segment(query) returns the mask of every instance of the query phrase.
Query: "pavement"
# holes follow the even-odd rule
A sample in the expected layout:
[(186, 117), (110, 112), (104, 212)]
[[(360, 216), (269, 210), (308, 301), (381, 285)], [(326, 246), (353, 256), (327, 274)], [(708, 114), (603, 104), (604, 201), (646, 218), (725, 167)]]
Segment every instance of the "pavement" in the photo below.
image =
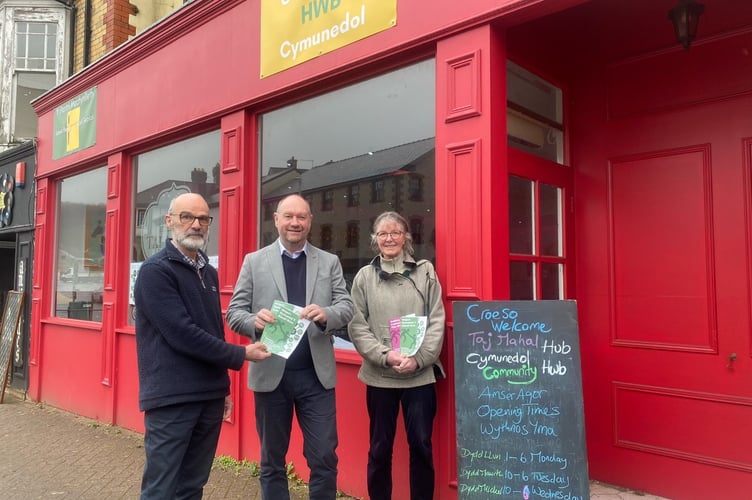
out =
[[(0, 497), (7, 500), (56, 499), (94, 500), (139, 499), (141, 474), (144, 462), (143, 436), (133, 431), (101, 423), (45, 405), (25, 400), (22, 393), (6, 388), (3, 402), (0, 406)], [(219, 458), (216, 462), (204, 491), (204, 499), (213, 500), (228, 499), (261, 500), (259, 482), (251, 468)], [(667, 500), (661, 498), (592, 481), (590, 500)], [(292, 481), (291, 486), (291, 500), (306, 500), (308, 496), (305, 484)], [(342, 496), (343, 500), (357, 500), (352, 497)]]

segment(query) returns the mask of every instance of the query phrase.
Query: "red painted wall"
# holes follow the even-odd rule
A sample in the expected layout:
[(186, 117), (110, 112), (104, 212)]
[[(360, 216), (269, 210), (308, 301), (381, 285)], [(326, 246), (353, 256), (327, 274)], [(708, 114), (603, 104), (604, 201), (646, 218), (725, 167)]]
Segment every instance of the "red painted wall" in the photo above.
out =
[[(439, 407), (435, 436), (438, 498), (456, 498), (451, 300), (500, 300), (508, 297), (507, 167), (504, 62), (508, 56), (564, 88), (568, 138), (567, 160), (574, 173), (577, 280), (590, 476), (674, 498), (714, 498), (710, 493), (749, 486), (752, 465), (742, 452), (752, 445), (746, 422), (752, 405), (740, 381), (750, 372), (749, 242), (752, 154), (750, 57), (751, 7), (729, 0), (714, 2), (700, 21), (706, 32), (688, 53), (677, 47), (665, 15), (674, 0), (622, 2), (573, 0), (437, 2), (398, 1), (398, 26), (262, 80), (258, 76), (259, 1), (209, 0), (188, 4), (161, 29), (149, 30), (34, 103), (40, 115), (36, 226), (36, 258), (33, 281), (30, 397), (83, 415), (139, 430), (133, 328), (126, 325), (127, 257), (110, 252), (106, 261), (103, 323), (95, 326), (50, 317), (56, 178), (95, 166), (108, 165), (108, 241), (129, 242), (129, 156), (203, 129), (222, 129), (220, 293), (226, 308), (243, 254), (256, 249), (258, 190), (255, 114), (424, 58), (436, 57), (436, 158), (437, 264), (450, 316), (443, 358), (450, 377), (438, 383)], [(623, 315), (624, 292), (640, 290), (640, 273), (664, 286), (666, 266), (672, 265), (707, 311), (701, 328), (686, 327), (668, 339), (664, 329), (648, 334), (634, 315)], [(356, 380), (357, 356), (339, 353), (338, 415), (340, 436), (340, 487), (352, 495), (365, 496), (367, 422), (362, 385)], [(97, 144), (59, 160), (51, 160), (53, 109), (93, 86), (98, 88)], [(254, 402), (242, 372), (232, 374), (235, 410), (221, 437), (220, 453), (257, 460), (258, 443), (252, 419)], [(647, 191), (653, 212), (661, 210), (661, 193), (686, 167), (694, 184), (677, 183), (670, 200), (685, 204), (704, 227), (663, 233), (647, 213), (628, 210)], [(642, 225), (653, 232), (656, 246), (668, 254), (672, 234), (694, 243), (669, 262), (633, 262), (620, 257), (648, 252), (651, 246), (639, 241)], [(736, 423), (741, 433), (724, 435), (699, 426), (670, 426), (681, 418), (674, 400), (709, 420)], [(399, 435), (395, 460), (396, 484), (406, 484), (407, 454), (403, 435)], [(307, 479), (299, 435), (294, 436), (289, 458)], [(665, 226), (687, 214), (674, 205), (659, 218)], [(676, 438), (688, 435), (688, 428), (697, 430), (690, 447)], [(726, 368), (730, 352), (740, 355), (733, 371)], [(405, 486), (394, 498), (407, 498)], [(673, 168), (659, 160), (671, 157)]]

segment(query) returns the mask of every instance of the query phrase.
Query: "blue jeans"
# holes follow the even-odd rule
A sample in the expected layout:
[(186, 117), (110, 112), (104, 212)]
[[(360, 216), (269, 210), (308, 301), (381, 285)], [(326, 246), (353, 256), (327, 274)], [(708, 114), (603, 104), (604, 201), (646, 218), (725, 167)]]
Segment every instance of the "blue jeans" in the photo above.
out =
[(147, 410), (144, 417), (145, 427), (144, 443), (146, 455), (146, 460), (142, 480), (141, 500), (192, 499), (201, 499), (203, 492), (203, 488), (208, 480), (215, 455), (219, 437), (224, 409), (224, 398), (204, 401), (178, 404)]
[(320, 383), (313, 369), (286, 370), (279, 385), (273, 392), (254, 392), (256, 424), (261, 443), (261, 472), (260, 479), (262, 500), (290, 500), (286, 470), (286, 456), (288, 451), (294, 410), (304, 438), (303, 453), (310, 469), (309, 500), (332, 500), (336, 499), (338, 458), (335, 451), (338, 444), (336, 420), (335, 393), (333, 389), (325, 389)]
[(390, 500), (392, 493), (392, 460), (398, 413), (401, 404), (409, 447), (409, 464), (410, 496), (411, 500), (433, 500), (435, 474), (433, 465), (432, 438), (433, 422), (438, 408), (434, 383), (412, 388), (398, 389), (367, 386), (366, 391), (367, 406), (370, 419), (370, 445), (368, 454), (367, 477), (368, 492), (371, 500)]

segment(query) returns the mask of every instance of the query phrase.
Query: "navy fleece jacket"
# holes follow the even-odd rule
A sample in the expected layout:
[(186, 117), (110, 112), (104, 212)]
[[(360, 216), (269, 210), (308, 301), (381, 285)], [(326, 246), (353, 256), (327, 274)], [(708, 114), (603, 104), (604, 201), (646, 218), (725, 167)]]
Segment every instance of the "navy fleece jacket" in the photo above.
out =
[(225, 342), (223, 320), (219, 299), (217, 271), (207, 263), (199, 272), (185, 261), (177, 248), (168, 240), (164, 249), (145, 260), (139, 270), (135, 285), (136, 335), (139, 383), (139, 407), (142, 411), (178, 403), (193, 402), (225, 397), (229, 392), (230, 382), (227, 369), (240, 370), (245, 358), (245, 347)]

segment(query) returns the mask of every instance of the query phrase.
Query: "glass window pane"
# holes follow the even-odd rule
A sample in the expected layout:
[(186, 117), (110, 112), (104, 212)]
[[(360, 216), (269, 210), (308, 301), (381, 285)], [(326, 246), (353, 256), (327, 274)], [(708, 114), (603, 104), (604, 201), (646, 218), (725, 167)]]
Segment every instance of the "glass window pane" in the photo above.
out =
[(16, 56), (21, 59), (25, 58), (27, 55), (26, 40), (26, 36), (19, 32), (16, 37)]
[[(180, 194), (188, 192), (201, 193), (207, 201), (213, 221), (209, 230), (207, 247), (203, 250), (208, 254), (211, 265), (218, 266), (219, 243), (218, 239), (219, 213), (220, 131), (213, 131), (208, 133), (138, 155), (133, 158), (134, 184), (136, 188), (134, 208), (132, 220), (132, 249), (130, 261), (130, 282), (129, 307), (133, 313), (133, 289), (139, 266), (144, 259), (162, 249), (169, 235), (165, 222), (165, 217), (170, 201)], [(128, 324), (133, 324), (132, 313)]]
[(56, 23), (16, 23), (16, 69), (37, 69), (52, 70), (56, 69), (57, 64), (57, 33), (58, 31)]
[(43, 36), (34, 36), (30, 35), (28, 38), (28, 56), (32, 58), (42, 58), (44, 55), (44, 44), (45, 40)]
[(59, 194), (57, 243), (56, 260), (57, 265), (56, 288), (57, 292), (54, 296), (54, 316), (66, 318), (101, 321), (105, 243), (106, 201), (107, 169), (103, 167), (93, 171), (63, 179), (59, 184)]
[[(435, 260), (435, 248), (431, 236), (435, 231), (435, 153), (434, 149), (435, 123), (435, 61), (428, 60), (262, 115), (261, 120), (261, 204), (275, 203), (288, 193), (299, 193), (309, 200), (314, 214), (310, 243), (339, 255), (348, 286), (359, 268), (368, 263), (374, 255), (369, 243), (373, 219), (385, 210), (396, 210), (409, 221), (418, 220), (420, 224), (411, 228), (422, 231), (418, 239), (413, 240), (416, 258)], [(262, 220), (260, 230), (263, 246), (272, 243), (278, 236), (272, 220)], [(338, 339), (335, 346), (350, 348), (350, 344)]]
[(510, 253), (532, 255), (534, 246), (533, 182), (516, 176), (509, 176), (509, 211)]
[(563, 265), (555, 263), (541, 263), (541, 299), (546, 300), (559, 300), (563, 298)]
[(49, 65), (49, 61), (54, 61), (55, 56), (56, 40), (56, 36), (47, 36), (46, 42), (45, 55), (47, 59)]
[(508, 101), (507, 120), (508, 141), (511, 146), (542, 158), (559, 163), (563, 163), (563, 121), (562, 92), (559, 88), (512, 62), (507, 61), (507, 97)]
[(510, 300), (534, 300), (534, 264), (530, 262), (518, 261), (512, 261), (510, 264)]
[(507, 60), (507, 99), (534, 114), (560, 125), (562, 124), (562, 94), (560, 89), (536, 75), (516, 64)]
[(37, 138), (37, 116), (30, 102), (55, 86), (56, 78), (54, 73), (39, 73), (23, 72), (17, 74), (15, 92), (15, 120), (13, 130), (13, 136), (15, 140)]
[(562, 217), (561, 208), (562, 204), (561, 195), (561, 189), (556, 186), (540, 183), (539, 188), (540, 233), (540, 254), (547, 256), (562, 256)]

